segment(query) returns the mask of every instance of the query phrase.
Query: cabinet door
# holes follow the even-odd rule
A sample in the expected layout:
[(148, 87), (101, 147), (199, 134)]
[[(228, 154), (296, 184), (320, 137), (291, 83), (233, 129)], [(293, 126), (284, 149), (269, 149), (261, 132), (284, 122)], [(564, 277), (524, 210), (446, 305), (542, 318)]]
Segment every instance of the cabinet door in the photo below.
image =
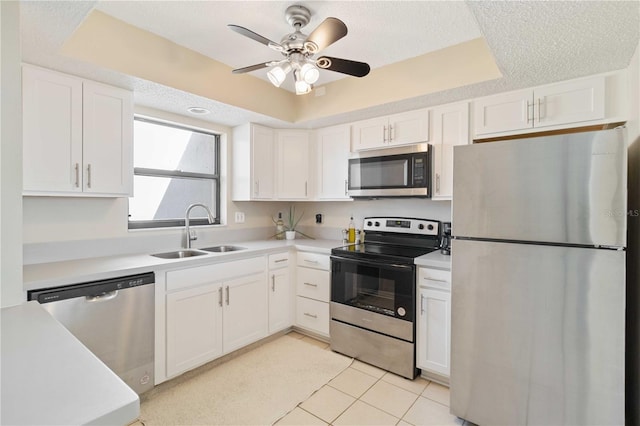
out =
[(132, 195), (133, 167), (133, 112), (131, 92), (124, 90), (91, 82), (83, 82), (83, 134), (84, 192), (105, 194)]
[(417, 345), (417, 367), (422, 369), (431, 371), (448, 377), (450, 373), (451, 300), (450, 292), (420, 287), (418, 304)]
[(389, 117), (389, 141), (391, 145), (413, 144), (425, 142), (429, 140), (429, 115), (428, 110), (425, 109), (396, 114)]
[(474, 134), (477, 135), (533, 128), (533, 123), (532, 117), (533, 99), (532, 91), (527, 89), (478, 99), (474, 101)]
[(309, 181), (309, 141), (308, 132), (304, 131), (280, 131), (278, 134), (278, 160), (277, 164), (278, 180), (278, 198), (285, 199), (305, 199), (308, 197)]
[(292, 296), (292, 291), (290, 283), (289, 272), (288, 268), (270, 271), (269, 278), (269, 334), (282, 330), (291, 326)]
[(350, 151), (350, 131), (349, 126), (337, 126), (319, 130), (317, 134), (318, 198), (323, 199), (350, 199), (347, 192), (348, 176), (348, 162)]
[(388, 142), (388, 117), (381, 117), (353, 123), (352, 128), (352, 143), (351, 150), (355, 151), (385, 147)]
[(23, 70), (23, 187), (25, 192), (82, 192), (82, 80), (73, 77), (24, 65)]
[(256, 341), (266, 336), (268, 327), (267, 302), (267, 288), (265, 280), (265, 273), (261, 273), (224, 282), (224, 297), (223, 346), (224, 352), (227, 353)]
[(432, 141), (434, 145), (433, 180), (433, 199), (451, 199), (453, 188), (453, 158), (454, 146), (468, 144), (469, 142), (469, 112), (468, 103), (464, 103), (441, 107), (432, 109), (432, 120), (433, 134)]
[(251, 133), (251, 147), (252, 189), (253, 199), (272, 199), (274, 196), (274, 132), (270, 129), (258, 126), (252, 126)]
[(214, 283), (199, 287), (171, 293), (166, 296), (166, 310), (167, 376), (172, 376), (214, 359), (222, 354), (222, 288), (220, 283)]
[(600, 76), (591, 78), (548, 86), (534, 90), (535, 128), (601, 119), (605, 117), (605, 78)]

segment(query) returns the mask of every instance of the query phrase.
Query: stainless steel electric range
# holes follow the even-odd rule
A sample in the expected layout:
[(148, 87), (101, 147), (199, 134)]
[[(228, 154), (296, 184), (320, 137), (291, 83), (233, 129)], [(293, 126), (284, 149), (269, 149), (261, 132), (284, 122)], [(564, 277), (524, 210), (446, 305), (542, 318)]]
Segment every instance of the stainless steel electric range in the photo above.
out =
[(332, 249), (331, 262), (331, 284), (330, 323), (331, 349), (402, 376), (412, 379), (418, 374), (415, 364), (416, 271), (414, 262), (415, 258), (439, 249), (441, 222), (427, 219), (386, 217), (369, 217), (364, 219), (365, 242)]

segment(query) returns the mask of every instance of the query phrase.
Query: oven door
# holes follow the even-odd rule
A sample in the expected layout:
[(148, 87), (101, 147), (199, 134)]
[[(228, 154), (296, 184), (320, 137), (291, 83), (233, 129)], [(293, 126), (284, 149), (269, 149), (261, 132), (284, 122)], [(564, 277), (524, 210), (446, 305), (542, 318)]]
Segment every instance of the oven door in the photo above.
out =
[(413, 323), (415, 318), (415, 265), (408, 265), (388, 264), (381, 262), (374, 262), (363, 259), (344, 258), (337, 256), (331, 256), (331, 301), (338, 304), (345, 305)]

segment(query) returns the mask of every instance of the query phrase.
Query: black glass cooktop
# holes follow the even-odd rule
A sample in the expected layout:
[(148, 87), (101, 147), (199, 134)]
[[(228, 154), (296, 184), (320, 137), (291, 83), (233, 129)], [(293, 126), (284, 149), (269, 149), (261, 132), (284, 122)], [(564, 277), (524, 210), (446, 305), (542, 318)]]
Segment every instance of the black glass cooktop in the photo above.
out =
[(436, 250), (438, 248), (432, 248), (404, 246), (380, 243), (374, 243), (366, 242), (362, 244), (354, 244), (335, 248), (331, 250), (332, 255), (358, 259), (387, 261), (391, 261), (401, 263), (413, 264), (414, 259), (418, 257)]

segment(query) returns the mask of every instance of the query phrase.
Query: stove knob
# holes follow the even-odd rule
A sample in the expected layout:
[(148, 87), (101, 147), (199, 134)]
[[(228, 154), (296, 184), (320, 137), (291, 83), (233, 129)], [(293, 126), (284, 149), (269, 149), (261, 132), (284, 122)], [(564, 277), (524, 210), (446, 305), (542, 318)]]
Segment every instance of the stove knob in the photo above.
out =
[(372, 222), (371, 221), (367, 221), (367, 226), (370, 226), (368, 227), (372, 226)]
[(379, 227), (380, 226), (380, 222), (376, 221), (375, 224), (376, 227)]
[(431, 224), (429, 224), (427, 228), (429, 230), (433, 230), (434, 228), (435, 227)]
[(424, 228), (424, 224), (419, 224), (418, 227), (419, 230), (423, 230)]

